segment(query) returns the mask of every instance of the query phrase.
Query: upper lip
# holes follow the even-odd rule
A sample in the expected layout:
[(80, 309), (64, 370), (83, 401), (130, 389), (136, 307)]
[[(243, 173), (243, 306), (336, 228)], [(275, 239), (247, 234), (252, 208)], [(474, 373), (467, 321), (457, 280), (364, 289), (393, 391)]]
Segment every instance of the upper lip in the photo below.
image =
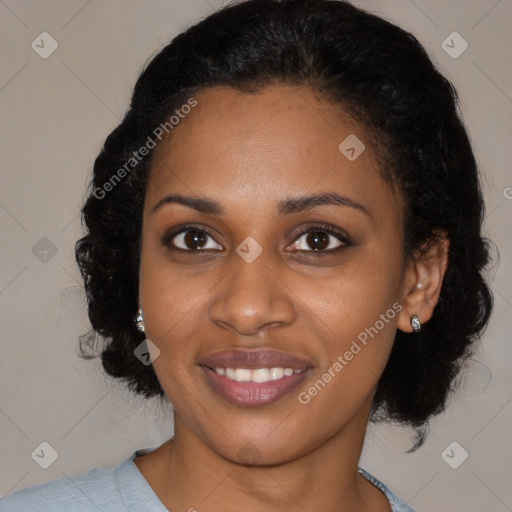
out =
[(243, 368), (250, 369), (280, 367), (284, 368), (301, 369), (311, 367), (311, 363), (298, 357), (271, 349), (234, 349), (216, 352), (201, 359), (198, 364), (213, 369), (216, 367), (231, 368)]

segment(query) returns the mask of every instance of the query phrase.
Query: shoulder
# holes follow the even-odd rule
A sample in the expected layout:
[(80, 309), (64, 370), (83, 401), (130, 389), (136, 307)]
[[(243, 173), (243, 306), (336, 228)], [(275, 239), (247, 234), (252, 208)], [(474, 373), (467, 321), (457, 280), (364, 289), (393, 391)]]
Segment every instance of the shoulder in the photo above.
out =
[(115, 469), (107, 469), (93, 468), (87, 474), (80, 476), (66, 477), (46, 483), (33, 486), (11, 493), (0, 499), (0, 512), (55, 512), (59, 511), (74, 512), (83, 512), (103, 510), (108, 510), (113, 512), (126, 511), (115, 479)]
[(389, 488), (372, 475), (361, 468), (359, 468), (358, 471), (361, 475), (383, 492), (387, 498), (390, 504), (392, 512), (415, 512), (412, 508), (393, 494)]
[(154, 448), (151, 447), (134, 451), (131, 456), (112, 469), (93, 468), (86, 474), (81, 476), (67, 477), (23, 489), (7, 495), (0, 500), (0, 512), (97, 512), (101, 511), (116, 512), (127, 512), (135, 510), (139, 512), (168, 512), (136, 466), (133, 461), (136, 456)]

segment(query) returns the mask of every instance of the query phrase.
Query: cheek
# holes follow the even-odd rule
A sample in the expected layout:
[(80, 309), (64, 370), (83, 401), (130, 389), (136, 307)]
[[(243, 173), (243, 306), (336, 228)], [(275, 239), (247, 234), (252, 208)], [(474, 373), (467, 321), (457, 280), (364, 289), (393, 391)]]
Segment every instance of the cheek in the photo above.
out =
[(199, 325), (197, 315), (204, 310), (204, 301), (208, 299), (208, 294), (222, 279), (222, 272), (220, 268), (208, 270), (198, 270), (202, 266), (192, 264), (188, 266), (172, 264), (165, 256), (165, 251), (143, 250), (141, 255), (140, 276), (140, 299), (144, 309), (144, 319), (149, 328), (147, 332), (148, 337), (171, 343), (178, 342)]
[(194, 388), (198, 377), (193, 373), (196, 369), (194, 359), (197, 349), (194, 345), (198, 339), (197, 330), (204, 322), (204, 301), (213, 285), (213, 277), (207, 278), (208, 273), (194, 278), (174, 266), (160, 256), (151, 253), (143, 255), (140, 270), (140, 297), (144, 308), (145, 334), (160, 350), (158, 357), (153, 361), (154, 370), (167, 396), (177, 410), (188, 410), (187, 398), (190, 390)]
[[(303, 291), (300, 295), (314, 314), (330, 329), (331, 334), (342, 333), (348, 335), (355, 336), (366, 328), (371, 326), (384, 314), (390, 309), (399, 296), (401, 277), (401, 268), (396, 251), (391, 251), (387, 254), (382, 251), (378, 251), (376, 247), (367, 246), (358, 248), (344, 264), (339, 266), (332, 274), (320, 280), (304, 276), (300, 278), (301, 282), (296, 285), (297, 289)], [(388, 316), (395, 317), (393, 309)]]
[(383, 282), (378, 280), (367, 270), (363, 277), (347, 279), (331, 282), (328, 295), (325, 287), (318, 290), (316, 304), (322, 307), (313, 310), (312, 321), (323, 330), (322, 348), (318, 342), (316, 347), (324, 353), (314, 378), (304, 387), (297, 390), (297, 399), (306, 414), (303, 418), (306, 426), (309, 422), (312, 429), (317, 428), (315, 418), (324, 417), (321, 432), (317, 435), (331, 435), (342, 425), (348, 422), (353, 415), (371, 401), (375, 388), (388, 360), (396, 332), (396, 324), (401, 306)]
[(377, 383), (388, 359), (396, 333), (398, 314), (402, 307), (397, 301), (400, 284), (401, 268), (397, 263), (397, 255), (391, 251), (387, 257), (373, 248), (367, 247), (338, 272), (336, 276), (313, 287), (309, 284), (308, 295), (309, 321), (318, 327), (318, 331), (323, 339), (323, 356), (317, 377), (322, 381), (312, 388), (301, 390), (305, 393), (302, 401), (316, 401), (316, 407), (337, 403), (342, 396), (346, 407), (350, 410), (369, 396)]

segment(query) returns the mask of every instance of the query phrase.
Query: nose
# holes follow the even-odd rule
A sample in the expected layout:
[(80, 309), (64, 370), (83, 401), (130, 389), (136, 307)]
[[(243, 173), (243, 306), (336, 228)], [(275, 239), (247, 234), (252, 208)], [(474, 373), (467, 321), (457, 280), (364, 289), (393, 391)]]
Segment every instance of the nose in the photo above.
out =
[(230, 272), (220, 283), (210, 309), (211, 320), (223, 328), (235, 332), (241, 336), (257, 335), (260, 331), (292, 324), (295, 320), (296, 312), (293, 301), (293, 293), (284, 281), (277, 274), (277, 268), (273, 268), (263, 252), (254, 262), (248, 263), (236, 254)]

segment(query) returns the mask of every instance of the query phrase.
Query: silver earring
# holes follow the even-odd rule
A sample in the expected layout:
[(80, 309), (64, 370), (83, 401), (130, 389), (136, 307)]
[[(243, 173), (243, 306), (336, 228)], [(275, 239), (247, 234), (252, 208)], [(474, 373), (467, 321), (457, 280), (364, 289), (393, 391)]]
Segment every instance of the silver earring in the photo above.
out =
[(411, 325), (415, 333), (418, 333), (421, 329), (421, 323), (419, 319), (418, 315), (415, 314), (410, 317), (410, 319)]
[(140, 332), (144, 332), (145, 331), (145, 327), (144, 327), (142, 310), (143, 309), (139, 308), (137, 318), (136, 316), (135, 322), (137, 326), (137, 328)]

